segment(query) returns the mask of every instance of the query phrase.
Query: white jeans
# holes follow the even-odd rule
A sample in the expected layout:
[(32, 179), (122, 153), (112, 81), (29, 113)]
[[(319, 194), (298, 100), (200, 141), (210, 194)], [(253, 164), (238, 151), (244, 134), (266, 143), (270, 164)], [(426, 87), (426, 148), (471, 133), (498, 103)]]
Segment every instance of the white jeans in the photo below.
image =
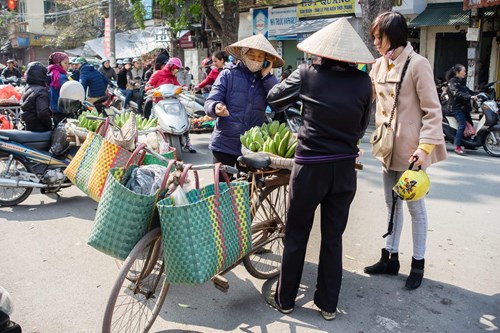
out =
[[(428, 220), (425, 205), (425, 198), (415, 201), (406, 201), (408, 207), (412, 222), (413, 248), (413, 257), (418, 260), (424, 259), (426, 246)], [(403, 226), (403, 200), (397, 198), (393, 222), (393, 230), (391, 235), (387, 236), (386, 241), (386, 250), (391, 253), (395, 253), (399, 252), (399, 244), (401, 233)], [(402, 171), (387, 170), (387, 169), (383, 167), (383, 179), (385, 200), (388, 211), (388, 216), (387, 221), (391, 220), (390, 219), (393, 198), (392, 197), (392, 189), (403, 173)]]

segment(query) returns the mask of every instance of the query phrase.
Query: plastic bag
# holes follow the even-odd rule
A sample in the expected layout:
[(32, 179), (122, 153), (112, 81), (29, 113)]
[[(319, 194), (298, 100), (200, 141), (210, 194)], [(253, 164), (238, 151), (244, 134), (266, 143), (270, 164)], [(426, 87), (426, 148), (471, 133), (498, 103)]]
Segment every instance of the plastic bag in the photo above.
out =
[(189, 203), (189, 201), (184, 190), (181, 186), (177, 186), (176, 188), (170, 196), (173, 201), (173, 205), (175, 206), (179, 206), (188, 205)]
[(52, 134), (50, 152), (51, 153), (55, 155), (61, 155), (65, 154), (68, 150), (70, 146), (68, 141), (67, 140), (67, 134), (65, 124), (64, 122), (60, 122), (55, 129)]
[(3, 99), (9, 99), (12, 97), (14, 97), (17, 101), (18, 103), (21, 99), (21, 94), (17, 91), (15, 87), (9, 84), (5, 85), (0, 85), (0, 100)]
[(144, 195), (154, 195), (160, 188), (164, 178), (166, 171), (166, 167), (158, 165), (147, 165), (135, 168), (132, 172), (130, 177), (126, 183), (125, 186), (132, 191)]

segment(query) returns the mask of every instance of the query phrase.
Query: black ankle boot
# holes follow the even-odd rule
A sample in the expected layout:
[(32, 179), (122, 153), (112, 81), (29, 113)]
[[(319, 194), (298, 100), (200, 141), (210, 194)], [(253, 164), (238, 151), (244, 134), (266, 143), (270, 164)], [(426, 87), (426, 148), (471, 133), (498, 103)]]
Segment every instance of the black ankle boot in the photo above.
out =
[[(382, 249), (381, 259), (375, 264), (371, 266), (364, 267), (364, 272), (371, 275), (378, 274), (398, 275), (399, 270), (400, 266), (398, 258), (398, 253), (392, 253), (391, 255), (386, 249)], [(390, 254), (390, 258), (389, 257)]]
[(416, 259), (412, 257), (411, 269), (410, 274), (407, 279), (406, 281), (405, 288), (409, 290), (413, 290), (418, 288), (421, 284), (423, 277), (424, 273), (424, 269), (425, 259), (417, 260)]

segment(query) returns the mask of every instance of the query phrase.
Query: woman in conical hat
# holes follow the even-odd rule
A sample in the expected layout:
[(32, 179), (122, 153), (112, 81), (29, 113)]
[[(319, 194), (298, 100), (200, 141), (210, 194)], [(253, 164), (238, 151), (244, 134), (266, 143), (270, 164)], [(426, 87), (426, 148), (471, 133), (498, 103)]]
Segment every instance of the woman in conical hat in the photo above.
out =
[(226, 47), (225, 51), (240, 61), (234, 68), (227, 68), (221, 71), (214, 84), (205, 104), (205, 111), (209, 116), (217, 118), (209, 147), (212, 151), (214, 162), (220, 162), (224, 164), (234, 166), (238, 157), (241, 153), (240, 135), (254, 126), (261, 126), (265, 119), (265, 112), (267, 104), (266, 99), (267, 94), (272, 87), (278, 83), (276, 77), (270, 73), (273, 68), (284, 66), (284, 61), (263, 35), (254, 35)]
[(366, 46), (348, 21), (342, 17), (309, 37), (298, 45), (298, 49), (321, 58), (321, 64), (308, 65), (303, 64), (285, 80), (271, 90), (268, 96), (268, 103), (275, 108), (286, 107), (302, 97), (303, 107), (303, 122), (298, 131), (298, 140), (290, 185), (290, 203), (287, 217), (282, 266), (276, 290), (266, 295), (266, 301), (282, 313), (290, 313), (293, 309), (300, 282), (308, 240), (317, 207), (321, 203), (321, 243), (317, 282), (314, 302), (325, 320), (331, 320), (335, 318), (342, 277), (342, 235), (346, 227), (350, 205), (356, 192), (355, 160), (359, 155), (358, 143), (369, 123), (372, 93), (372, 85), (368, 74), (358, 70), (355, 63), (373, 63), (374, 59)]

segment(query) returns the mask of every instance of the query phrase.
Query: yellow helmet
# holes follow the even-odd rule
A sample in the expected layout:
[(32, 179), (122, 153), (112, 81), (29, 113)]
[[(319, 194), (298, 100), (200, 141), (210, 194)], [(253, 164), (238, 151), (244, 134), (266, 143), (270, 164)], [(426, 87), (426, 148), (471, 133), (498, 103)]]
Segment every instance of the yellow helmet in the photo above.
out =
[(430, 181), (427, 175), (424, 171), (420, 169), (417, 171), (411, 170), (413, 163), (409, 170), (405, 171), (393, 188), (393, 190), (401, 199), (409, 201), (414, 201), (422, 199), (428, 192), (430, 187)]

